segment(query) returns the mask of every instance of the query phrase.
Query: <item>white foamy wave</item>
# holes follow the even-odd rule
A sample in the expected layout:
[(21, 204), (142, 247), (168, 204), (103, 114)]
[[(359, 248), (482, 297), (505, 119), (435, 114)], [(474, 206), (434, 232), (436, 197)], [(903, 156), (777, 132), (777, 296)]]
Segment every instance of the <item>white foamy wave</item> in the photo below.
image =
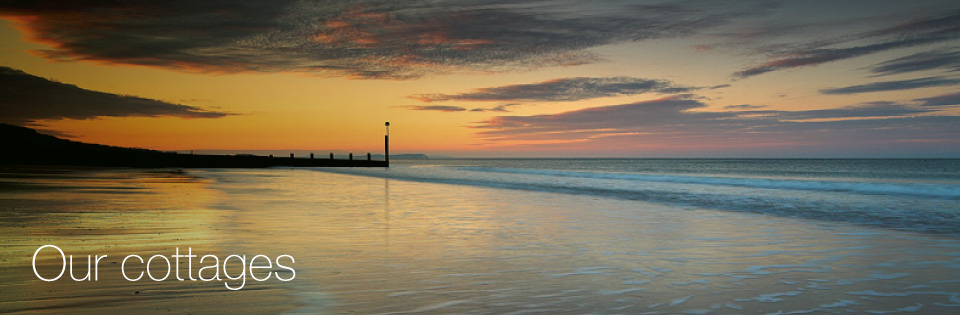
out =
[(953, 199), (960, 199), (960, 185), (923, 184), (919, 183), (884, 183), (804, 180), (788, 179), (754, 178), (709, 176), (665, 175), (629, 173), (585, 172), (558, 171), (550, 170), (501, 168), (489, 167), (460, 167), (460, 169), (477, 172), (485, 172), (586, 178), (601, 179), (610, 179), (670, 183), (717, 185), (759, 188), (822, 191), (849, 192), (853, 193), (887, 195), (907, 195)]

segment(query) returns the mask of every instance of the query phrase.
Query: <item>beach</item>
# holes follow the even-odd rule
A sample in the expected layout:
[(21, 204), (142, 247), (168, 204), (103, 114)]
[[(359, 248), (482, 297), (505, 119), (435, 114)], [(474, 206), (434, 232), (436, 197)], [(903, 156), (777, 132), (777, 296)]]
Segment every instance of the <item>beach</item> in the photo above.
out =
[[(290, 295), (280, 286), (261, 285), (256, 289), (229, 291), (221, 283), (141, 280), (135, 282), (124, 279), (119, 267), (124, 257), (133, 254), (141, 256), (170, 255), (177, 246), (185, 249), (191, 246), (195, 252), (221, 253), (234, 237), (226, 226), (233, 215), (210, 207), (223, 198), (220, 192), (207, 188), (210, 182), (177, 170), (159, 170), (43, 167), (3, 168), (2, 177), (0, 235), (2, 242), (0, 265), (0, 312), (55, 313), (217, 313), (229, 312), (268, 313), (294, 309)], [(97, 281), (72, 281), (68, 271), (58, 281), (42, 282), (32, 269), (32, 258), (39, 246), (54, 245), (75, 258), (77, 279), (87, 271), (87, 255), (107, 255), (99, 264)], [(38, 272), (51, 279), (63, 266), (55, 251), (48, 249), (37, 260)], [(143, 268), (130, 268), (131, 277)]]
[[(101, 169), (6, 169), (0, 194), (3, 281), (0, 311), (53, 313), (74, 312), (196, 312), (374, 314), (419, 313), (512, 314), (533, 313), (674, 314), (803, 313), (952, 313), (960, 309), (960, 238), (956, 232), (956, 174), (935, 171), (957, 161), (895, 162), (902, 170), (872, 171), (879, 162), (791, 162), (591, 161), (478, 161), (406, 161), (388, 169)], [(294, 256), (295, 280), (247, 281), (241, 290), (229, 290), (221, 281), (126, 281), (110, 263), (96, 282), (40, 281), (30, 267), (32, 254), (43, 244), (55, 244), (72, 255), (106, 254), (111, 263), (127, 255), (172, 255), (175, 248), (217, 255)], [(60, 265), (57, 259), (44, 259), (44, 270)], [(810, 165), (828, 170), (817, 174)]]

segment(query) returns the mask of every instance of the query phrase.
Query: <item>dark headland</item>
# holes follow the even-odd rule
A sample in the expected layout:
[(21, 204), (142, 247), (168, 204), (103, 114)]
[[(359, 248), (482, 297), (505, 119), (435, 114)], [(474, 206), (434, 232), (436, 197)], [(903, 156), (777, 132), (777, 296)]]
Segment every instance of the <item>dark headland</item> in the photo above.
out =
[(242, 155), (206, 155), (182, 154), (145, 149), (119, 147), (77, 142), (39, 133), (33, 129), (5, 124), (0, 124), (0, 137), (4, 153), (0, 155), (0, 164), (17, 165), (53, 165), (76, 166), (125, 167), (156, 168), (172, 167), (195, 168), (258, 168), (278, 166), (303, 167), (388, 167), (390, 162), (382, 160), (368, 160), (366, 155), (354, 157), (354, 159), (331, 159), (327, 156), (319, 156), (313, 159), (301, 158)]

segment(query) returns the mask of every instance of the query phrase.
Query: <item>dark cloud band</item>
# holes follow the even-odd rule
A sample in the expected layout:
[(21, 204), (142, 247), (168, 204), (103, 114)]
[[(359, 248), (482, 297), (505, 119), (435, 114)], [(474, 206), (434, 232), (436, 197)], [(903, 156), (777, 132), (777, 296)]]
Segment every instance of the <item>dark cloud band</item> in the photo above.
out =
[(957, 85), (960, 84), (960, 79), (937, 77), (928, 77), (906, 80), (876, 82), (865, 84), (819, 90), (824, 94), (851, 94), (890, 91), (903, 90), (932, 87)]
[(222, 0), (116, 1), (91, 1), (41, 0), (0, 2), (0, 15), (13, 20), (35, 40), (49, 44), (51, 49), (39, 51), (45, 57), (58, 60), (89, 60), (207, 72), (292, 71), (382, 79), (408, 79), (426, 74), (465, 71), (504, 71), (593, 62), (599, 58), (587, 49), (610, 44), (687, 35), (756, 11), (748, 5), (740, 6), (719, 5), (710, 1), (687, 1), (670, 4), (639, 4), (611, 1), (602, 6), (553, 1), (526, 2), (465, 0), (440, 2), (421, 0), (399, 1), (368, 0), (354, 1), (320, 0), (310, 1), (276, 0), (232, 1)]
[(419, 105), (402, 105), (396, 107), (410, 109), (410, 110), (427, 111), (455, 112), (467, 111), (462, 107), (458, 106), (444, 105), (429, 105), (425, 106)]
[(40, 120), (61, 119), (88, 119), (107, 116), (118, 117), (138, 116), (143, 117), (171, 116), (189, 118), (219, 118), (230, 114), (223, 112), (207, 111), (196, 107), (131, 96), (126, 96), (93, 91), (31, 75), (15, 69), (0, 66), (0, 122), (22, 125)]
[(477, 89), (471, 92), (458, 94), (425, 94), (409, 96), (411, 98), (427, 102), (455, 100), (460, 101), (506, 101), (513, 102), (530, 101), (534, 102), (555, 101), (573, 101), (605, 97), (651, 93), (683, 93), (691, 91), (697, 88), (680, 86), (669, 81), (662, 80), (626, 77), (603, 77), (599, 78), (585, 77), (555, 79), (537, 83), (511, 85)]
[(889, 75), (928, 70), (941, 69), (951, 72), (960, 71), (960, 50), (938, 50), (936, 51), (931, 51), (914, 54), (880, 63), (871, 69), (871, 71), (880, 75)]
[[(822, 40), (806, 45), (801, 45), (801, 48), (778, 52), (774, 60), (736, 72), (733, 77), (745, 78), (773, 71), (815, 65), (867, 55), (894, 49), (910, 47), (956, 40), (960, 39), (960, 12), (949, 13), (925, 17), (885, 28), (841, 39), (829, 40)], [(847, 44), (864, 41), (873, 42), (869, 44), (842, 48), (835, 48), (827, 47), (839, 44)]]
[(920, 101), (922, 106), (930, 106), (934, 107), (943, 106), (951, 106), (960, 105), (960, 93), (952, 93), (926, 98), (917, 99), (914, 101)]

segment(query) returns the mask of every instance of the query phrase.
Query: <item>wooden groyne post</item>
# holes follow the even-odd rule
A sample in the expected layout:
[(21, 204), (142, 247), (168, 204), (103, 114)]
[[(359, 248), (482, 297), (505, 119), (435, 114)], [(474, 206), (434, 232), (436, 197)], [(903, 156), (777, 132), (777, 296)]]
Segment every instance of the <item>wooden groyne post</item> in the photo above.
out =
[(385, 126), (386, 130), (384, 146), (384, 155), (386, 166), (389, 167), (389, 130), (390, 124), (389, 122), (385, 122)]

